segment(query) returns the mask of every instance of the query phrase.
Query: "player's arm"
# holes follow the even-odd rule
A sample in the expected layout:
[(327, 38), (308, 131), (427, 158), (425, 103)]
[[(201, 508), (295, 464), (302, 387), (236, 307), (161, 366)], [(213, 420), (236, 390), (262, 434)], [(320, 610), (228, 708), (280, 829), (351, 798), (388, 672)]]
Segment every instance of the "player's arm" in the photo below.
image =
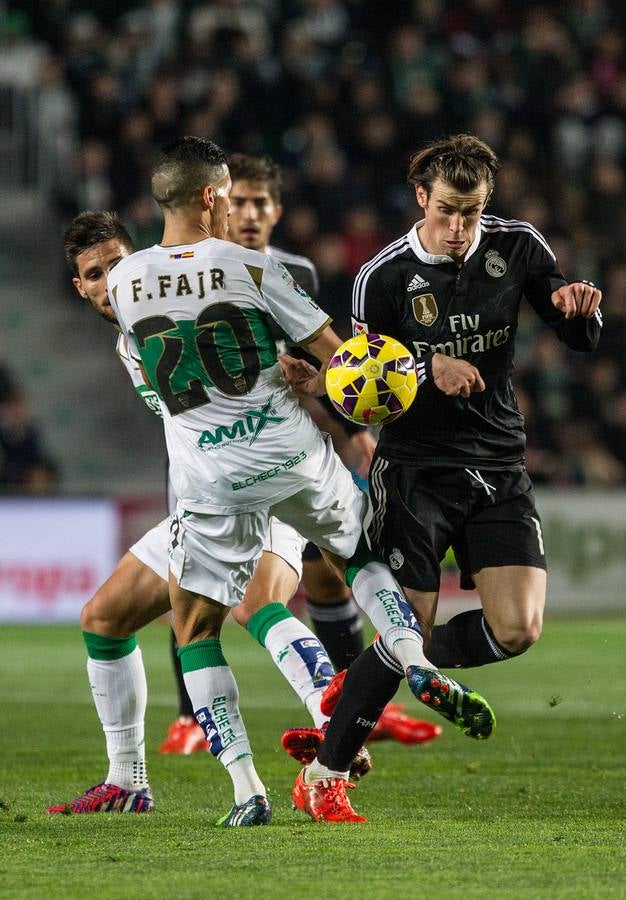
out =
[[(397, 337), (396, 304), (393, 294), (380, 282), (379, 270), (367, 275), (367, 267), (364, 267), (356, 278), (353, 290), (352, 311), (353, 334), (368, 333), (377, 333)], [(477, 368), (465, 360), (452, 358), (444, 354), (428, 352), (420, 356), (416, 361), (417, 376), (419, 385), (429, 381), (446, 396), (458, 396), (469, 397), (471, 393), (484, 391), (485, 384)]]
[(137, 393), (145, 403), (149, 410), (158, 416), (162, 418), (163, 414), (161, 408), (160, 400), (155, 390), (150, 386), (141, 363), (132, 356), (129, 349), (128, 340), (124, 334), (120, 334), (117, 341), (116, 350), (118, 356), (125, 368), (130, 378)]
[(329, 362), (342, 342), (330, 325), (326, 325), (321, 332), (304, 341), (298, 342), (321, 363), (319, 371), (304, 359), (296, 359), (286, 354), (282, 355), (279, 360), (285, 378), (299, 396), (321, 396), (326, 393), (325, 380), (325, 375)]
[(325, 370), (341, 341), (330, 326), (331, 319), (294, 280), (284, 265), (268, 256), (259, 289), (267, 307), (267, 311), (278, 324), (289, 339), (290, 344), (300, 346), (320, 362), (320, 371), (304, 359), (296, 359), (288, 354), (282, 355), (279, 360), (285, 379), (300, 396), (322, 396), (325, 392)]
[(556, 334), (559, 339), (572, 349), (582, 351), (591, 351), (597, 347), (602, 325), (602, 317), (599, 307), (602, 296), (601, 291), (590, 282), (581, 281), (568, 284), (560, 271), (557, 261), (543, 238), (529, 235), (528, 274), (524, 290), (524, 294), (537, 313)]

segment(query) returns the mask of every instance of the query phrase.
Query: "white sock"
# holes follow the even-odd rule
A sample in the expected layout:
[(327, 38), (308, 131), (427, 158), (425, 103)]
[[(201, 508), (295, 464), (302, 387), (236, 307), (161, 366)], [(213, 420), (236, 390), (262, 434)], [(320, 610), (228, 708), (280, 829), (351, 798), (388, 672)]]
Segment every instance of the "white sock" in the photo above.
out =
[(400, 663), (405, 671), (411, 665), (433, 670), (437, 670), (424, 655), (423, 642), (421, 635), (409, 629), (397, 628), (391, 630), (384, 636), (383, 640), (388, 650)]
[(265, 646), (277, 667), (305, 705), (313, 719), (315, 727), (319, 728), (329, 718), (321, 714), (320, 704), (323, 693), (334, 675), (334, 670), (325, 649), (311, 630), (294, 616), (280, 621), (269, 629), (264, 639)]
[(316, 758), (304, 771), (304, 780), (306, 784), (312, 784), (318, 781), (334, 778), (347, 781), (349, 776), (349, 771), (343, 772), (332, 770), (321, 764)]
[(405, 670), (408, 665), (416, 665), (427, 668), (434, 668), (424, 655), (422, 635), (412, 610), (401, 589), (388, 568), (382, 562), (370, 561), (356, 575), (352, 584), (353, 595), (379, 633), (387, 649), (402, 665)]
[(215, 665), (184, 672), (185, 685), (192, 703), (197, 721), (203, 727), (213, 755), (217, 757), (227, 770), (233, 782), (236, 804), (241, 804), (255, 794), (265, 796), (265, 788), (254, 767), (251, 749), (239, 707), (239, 695), (235, 679), (228, 665)]
[(137, 790), (148, 786), (145, 758), (144, 721), (147, 699), (147, 687), (141, 652), (138, 646), (129, 654), (116, 660), (96, 660), (88, 657), (87, 670), (95, 706), (105, 734), (109, 764), (109, 770), (105, 781), (128, 790)]
[(265, 789), (254, 767), (253, 758), (251, 754), (247, 754), (237, 758), (230, 763), (225, 765), (233, 783), (235, 790), (235, 804), (240, 805), (248, 800), (251, 796), (258, 795), (265, 796)]

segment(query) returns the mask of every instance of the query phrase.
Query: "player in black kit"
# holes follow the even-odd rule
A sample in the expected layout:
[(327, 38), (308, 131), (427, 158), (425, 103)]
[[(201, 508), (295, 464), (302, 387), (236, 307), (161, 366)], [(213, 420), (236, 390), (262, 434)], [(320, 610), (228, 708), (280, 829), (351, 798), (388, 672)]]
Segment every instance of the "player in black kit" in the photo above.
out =
[[(574, 350), (589, 351), (596, 347), (601, 329), (600, 291), (588, 282), (567, 283), (546, 240), (531, 224), (485, 215), (499, 159), (487, 145), (471, 135), (457, 135), (433, 143), (412, 157), (408, 174), (424, 219), (362, 266), (352, 291), (354, 333), (376, 332), (396, 337), (412, 350), (417, 362), (420, 384), (416, 400), (407, 413), (382, 429), (369, 478), (374, 511), (370, 534), (373, 549), (390, 565), (420, 621), (429, 658), (442, 668), (477, 666), (510, 658), (527, 650), (540, 636), (546, 590), (546, 567), (541, 526), (524, 460), (525, 440), (523, 424), (510, 379), (520, 304), (526, 300), (559, 338)], [(350, 668), (317, 760), (329, 769), (345, 770), (379, 712), (399, 687), (403, 672), (379, 638)], [(461, 569), (462, 587), (477, 587), (483, 608), (460, 613), (428, 639), (437, 609), (441, 560), (452, 545)]]

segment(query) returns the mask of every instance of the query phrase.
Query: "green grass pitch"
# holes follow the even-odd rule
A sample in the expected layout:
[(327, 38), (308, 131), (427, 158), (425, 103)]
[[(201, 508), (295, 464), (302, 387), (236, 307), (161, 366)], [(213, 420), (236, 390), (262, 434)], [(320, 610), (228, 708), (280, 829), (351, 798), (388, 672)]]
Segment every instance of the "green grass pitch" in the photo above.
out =
[[(278, 747), (283, 728), (307, 722), (307, 716), (262, 649), (239, 629), (228, 626), (222, 643), (239, 682), (243, 709), (260, 770), (275, 808), (270, 828), (218, 829), (212, 823), (231, 806), (229, 779), (208, 753), (188, 758), (158, 756), (155, 750), (174, 714), (174, 686), (170, 675), (167, 628), (158, 622), (140, 635), (149, 682), (147, 736), (149, 773), (158, 808), (153, 815), (44, 816), (43, 806), (73, 798), (106, 775), (104, 743), (88, 690), (80, 632), (74, 627), (3, 628), (0, 661), (0, 897), (15, 898), (304, 898), (523, 898), (583, 900), (626, 897), (624, 815), (626, 804), (626, 622), (603, 619), (547, 622), (542, 641), (521, 659), (468, 672), (464, 680), (487, 695), (498, 715), (498, 733), (485, 743), (471, 741), (444, 722), (444, 736), (429, 746), (409, 748), (389, 743), (373, 745), (374, 769), (352, 794), (355, 807), (369, 817), (369, 824), (357, 826), (317, 825), (290, 807), (290, 790), (298, 768)], [(421, 717), (432, 717), (403, 688), (400, 697)]]

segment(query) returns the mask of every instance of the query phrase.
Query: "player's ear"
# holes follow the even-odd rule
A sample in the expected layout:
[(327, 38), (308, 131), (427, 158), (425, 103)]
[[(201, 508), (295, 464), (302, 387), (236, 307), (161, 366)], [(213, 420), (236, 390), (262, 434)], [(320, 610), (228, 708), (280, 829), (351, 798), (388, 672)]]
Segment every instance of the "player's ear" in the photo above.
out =
[(212, 209), (215, 201), (215, 190), (212, 184), (206, 184), (201, 190), (200, 194), (200, 198), (201, 204), (203, 209)]
[(282, 204), (275, 204), (275, 208), (273, 222), (274, 227), (278, 222), (282, 216), (283, 212), (283, 208)]
[(419, 184), (415, 186), (415, 190), (417, 202), (420, 207), (424, 209), (428, 203), (428, 194), (426, 190), (423, 185)]
[(88, 299), (87, 295), (82, 286), (81, 278), (77, 277), (73, 277), (72, 282), (75, 288), (83, 300), (84, 299)]

